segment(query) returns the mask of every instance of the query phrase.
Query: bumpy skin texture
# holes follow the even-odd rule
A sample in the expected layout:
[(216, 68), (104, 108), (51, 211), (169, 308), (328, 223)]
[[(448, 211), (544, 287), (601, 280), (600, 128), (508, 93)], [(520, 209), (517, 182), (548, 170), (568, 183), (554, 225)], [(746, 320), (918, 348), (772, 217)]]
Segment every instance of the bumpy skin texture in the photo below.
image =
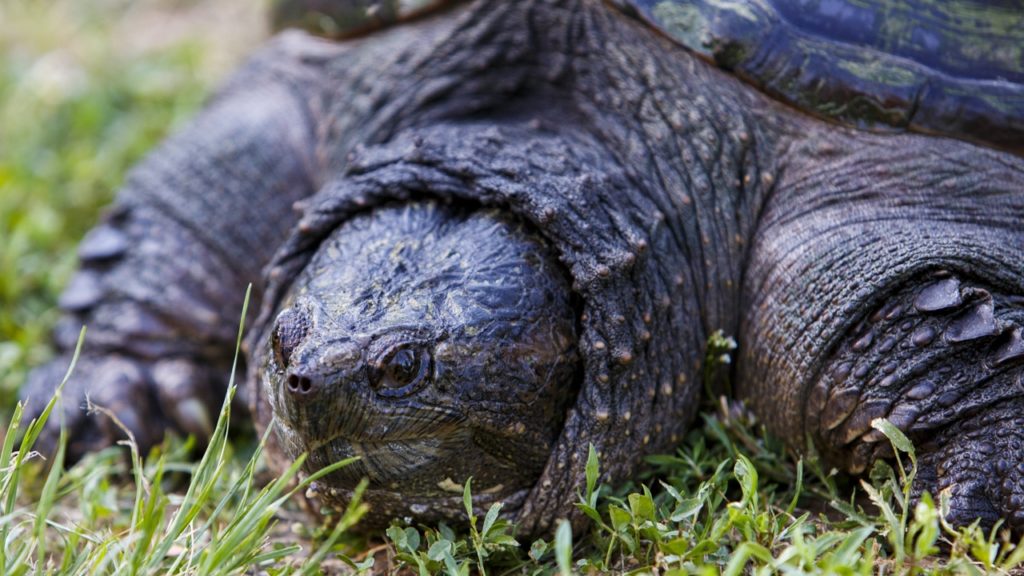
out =
[(86, 399), (111, 410), (145, 448), (159, 442), (167, 428), (204, 437), (210, 432), (227, 383), (235, 335), (229, 318), (238, 318), (247, 283), (254, 282), (259, 299), (261, 269), (294, 223), (290, 203), (313, 190), (312, 124), (291, 91), (298, 87), (282, 85), (243, 72), (185, 129), (165, 143), (132, 171), (103, 223), (90, 232), (79, 247), (81, 266), (58, 302), (65, 313), (53, 335), (60, 356), (32, 373), (22, 391), (32, 413), (40, 412), (67, 369), (82, 324), (89, 328), (80, 362), (65, 389), (62, 416), (50, 418), (39, 448), (52, 447), (62, 422), (69, 430), (69, 455), (72, 460), (124, 437), (111, 419), (88, 417), (83, 409)]
[[(153, 250), (127, 225), (111, 225), (132, 240), (98, 275), (101, 291), (70, 287), (67, 298), (88, 301), (71, 320), (102, 324), (105, 308), (125, 286), (141, 286), (129, 302), (132, 310), (179, 310), (204, 293), (213, 311), (207, 324), (178, 313), (179, 332), (161, 324), (151, 330), (154, 341), (170, 342), (184, 367), (219, 366), (204, 354), (226, 356), (242, 287), (260, 266), (268, 265), (257, 295), (261, 311), (247, 338), (249, 397), (257, 427), (274, 426), (273, 394), (290, 380), (272, 378), (275, 326), (287, 340), (303, 322), (282, 315), (315, 280), (303, 271), (324, 261), (334, 233), (365, 215), (430, 200), (484, 216), (496, 208), (547, 249), (573, 295), (578, 361), (569, 408), (544, 423), (562, 422), (545, 462), (512, 489), (474, 495), (478, 507), (502, 498), (526, 534), (549, 530), (557, 518), (572, 516), (589, 444), (601, 452), (606, 480), (626, 478), (646, 453), (672, 448), (693, 417), (699, 392), (698, 375), (706, 336), (718, 327), (742, 338), (737, 388), (769, 426), (799, 448), (809, 435), (832, 462), (854, 473), (879, 452), (863, 421), (886, 414), (921, 442), (920, 490), (954, 489), (954, 519), (1013, 517), (1020, 511), (1019, 385), (1021, 274), (1024, 160), (954, 140), (908, 135), (873, 135), (822, 123), (769, 99), (602, 2), (580, 0), (480, 1), (355, 41), (333, 44), (296, 33), (282, 35), (249, 62), (207, 112), (137, 169), (118, 205), (133, 218), (165, 218), (168, 225), (150, 227), (154, 245), (192, 246), (201, 269)], [(70, 392), (76, 398), (88, 387), (116, 399), (135, 392), (160, 399), (159, 354), (137, 349), (126, 327), (112, 323), (108, 343), (87, 349), (88, 378)], [(460, 516), (458, 495), (394, 498), (382, 483), (367, 498), (385, 512), (431, 518)], [(279, 414), (298, 434), (282, 433), (272, 450), (283, 465), (297, 446), (318, 440), (296, 417)], [(175, 422), (175, 404), (151, 402), (157, 418), (137, 422), (151, 439)], [(344, 498), (351, 477), (319, 488), (329, 504)], [(205, 287), (173, 291), (176, 265)], [(982, 467), (969, 449), (983, 446), (1003, 456)], [(196, 392), (214, 397), (215, 378), (187, 380)], [(34, 396), (44, 389), (45, 371), (26, 389)], [(299, 222), (284, 207), (301, 197)], [(83, 430), (102, 430), (98, 420), (79, 419)], [(340, 405), (306, 412), (310, 422)], [(503, 236), (478, 232), (481, 244)]]
[(1021, 414), (1013, 409), (1021, 397), (1022, 245), (1021, 219), (1024, 214), (1024, 172), (1020, 159), (939, 140), (900, 136), (880, 139), (854, 134), (849, 141), (826, 132), (794, 145), (793, 152), (810, 164), (827, 162), (828, 170), (788, 169), (778, 182), (778, 192), (764, 209), (748, 267), (743, 306), (749, 311), (740, 332), (747, 345), (740, 368), (744, 392), (757, 412), (796, 446), (808, 435), (847, 471), (858, 473), (886, 451), (884, 439), (870, 428), (872, 418), (887, 417), (918, 443), (925, 469), (917, 489), (953, 489), (953, 521), (969, 522), (980, 515), (987, 523), (1004, 516), (1016, 530), (1021, 531), (1021, 452), (1016, 436)]

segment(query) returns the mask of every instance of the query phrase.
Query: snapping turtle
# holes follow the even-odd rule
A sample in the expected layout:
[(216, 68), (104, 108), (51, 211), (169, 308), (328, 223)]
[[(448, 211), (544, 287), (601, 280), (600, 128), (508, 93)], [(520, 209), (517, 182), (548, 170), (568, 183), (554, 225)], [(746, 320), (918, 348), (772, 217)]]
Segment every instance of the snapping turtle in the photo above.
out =
[(54, 333), (62, 357), (34, 372), (24, 392), (38, 407), (58, 380), (81, 323), (91, 330), (65, 405), (73, 455), (112, 442), (119, 434), (104, 420), (85, 416), (77, 403), (88, 391), (149, 445), (169, 429), (204, 435), (224, 389), (244, 286), (254, 281), (258, 312), (246, 340), (247, 401), (257, 427), (276, 429), (271, 452), (280, 463), (308, 450), (310, 470), (354, 454), (363, 459), (317, 484), (314, 497), (339, 506), (360, 477), (371, 479), (367, 498), (377, 519), (406, 514), (428, 520), (460, 516), (460, 484), (473, 475), (478, 506), (501, 499), (530, 533), (570, 514), (589, 445), (597, 447), (610, 480), (630, 474), (643, 454), (671, 448), (695, 416), (705, 339), (716, 328), (739, 336), (736, 391), (775, 432), (799, 449), (809, 437), (833, 464), (854, 474), (887, 452), (870, 420), (885, 416), (918, 442), (921, 466), (915, 490), (952, 490), (952, 522), (1006, 520), (1024, 530), (1024, 231), (1024, 116), (1021, 15), (965, 0), (943, 5), (842, 0), (753, 2), (536, 0), (529, 2), (307, 2), (279, 9), (282, 21), (312, 22), (333, 40), (295, 31), (280, 34), (235, 74), (198, 117), (133, 170), (109, 215), (80, 245), (81, 267), (59, 302), (67, 312)]

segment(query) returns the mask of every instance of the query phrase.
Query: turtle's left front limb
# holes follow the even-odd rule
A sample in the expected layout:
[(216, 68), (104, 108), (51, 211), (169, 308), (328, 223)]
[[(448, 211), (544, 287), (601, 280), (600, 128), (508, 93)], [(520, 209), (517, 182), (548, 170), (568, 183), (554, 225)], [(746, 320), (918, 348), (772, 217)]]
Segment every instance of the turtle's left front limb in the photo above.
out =
[[(91, 231), (79, 248), (80, 267), (59, 300), (64, 313), (53, 335), (59, 357), (32, 372), (22, 390), (30, 417), (40, 414), (69, 365), (80, 327), (89, 326), (79, 362), (63, 390), (63, 410), (50, 418), (36, 447), (45, 453), (54, 450), (62, 422), (69, 431), (68, 453), (70, 461), (123, 439), (127, 428), (143, 451), (161, 441), (167, 429), (206, 438), (212, 430), (230, 373), (239, 316), (248, 283), (258, 283), (263, 268), (294, 221), (292, 203), (310, 194), (314, 186), (312, 133), (298, 86), (259, 67), (259, 62), (239, 74), (235, 82), (192, 122), (146, 158), (129, 176), (106, 220)], [(90, 403), (107, 409), (103, 415), (89, 414), (84, 408)]]
[(740, 392), (769, 426), (799, 448), (810, 438), (830, 462), (851, 473), (863, 473), (876, 458), (892, 456), (885, 436), (870, 427), (874, 418), (887, 418), (915, 441), (920, 467), (914, 491), (950, 491), (952, 523), (965, 524), (980, 518), (986, 526), (1004, 517), (1016, 531), (1024, 531), (1024, 412), (1024, 340), (1024, 193), (1024, 160), (949, 140), (909, 136), (881, 138), (867, 135), (833, 133), (809, 137), (778, 184), (777, 192), (763, 214), (745, 279)]

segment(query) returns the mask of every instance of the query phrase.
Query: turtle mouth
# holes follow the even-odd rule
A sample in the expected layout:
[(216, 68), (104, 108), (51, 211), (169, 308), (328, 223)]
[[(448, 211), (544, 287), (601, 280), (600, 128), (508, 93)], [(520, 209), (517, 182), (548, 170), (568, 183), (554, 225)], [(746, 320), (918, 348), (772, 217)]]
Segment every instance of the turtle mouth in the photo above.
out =
[(416, 436), (399, 435), (383, 439), (352, 438), (342, 435), (310, 447), (305, 467), (309, 473), (345, 459), (358, 458), (353, 463), (323, 478), (322, 484), (329, 487), (354, 488), (362, 478), (369, 478), (372, 487), (425, 495), (440, 495), (450, 491), (454, 477), (459, 477), (459, 462), (469, 453), (473, 443), (471, 430), (454, 426), (447, 426), (440, 430)]
[[(435, 523), (440, 521), (455, 522), (466, 521), (462, 487), (452, 482), (446, 494), (426, 496), (383, 488), (368, 487), (362, 495), (363, 501), (372, 503), (367, 514), (360, 522), (361, 527), (385, 527), (396, 518), (413, 516), (422, 522)], [(474, 482), (472, 500), (475, 509), (485, 510), (500, 502), (503, 516), (515, 517), (520, 511), (530, 492), (529, 488), (498, 486), (485, 490), (477, 490)], [(356, 490), (348, 488), (331, 486), (321, 481), (312, 482), (304, 496), (312, 501), (312, 510), (320, 510), (325, 506), (342, 510), (355, 498)]]
[(326, 412), (312, 411), (276, 419), (279, 439), (293, 459), (304, 453), (308, 454), (304, 468), (309, 474), (344, 459), (357, 458), (355, 462), (324, 477), (320, 484), (334, 488), (353, 488), (364, 478), (369, 478), (372, 487), (417, 493), (444, 491), (437, 485), (446, 477), (457, 473), (450, 463), (464, 461), (473, 448), (473, 431), (462, 414), (441, 408), (421, 405), (390, 406), (372, 397), (353, 395), (346, 402), (345, 409)]
[(453, 410), (422, 405), (390, 406), (370, 398), (353, 395), (348, 401), (345, 409), (326, 413), (311, 411), (283, 411), (275, 421), (294, 457), (303, 452), (312, 454), (325, 453), (335, 454), (334, 459), (323, 462), (324, 466), (338, 460), (355, 456), (366, 456), (393, 447), (442, 441), (458, 435), (466, 420), (463, 415)]
[(346, 444), (352, 447), (360, 456), (380, 449), (385, 446), (400, 444), (408, 444), (445, 438), (457, 433), (460, 419), (444, 423), (432, 430), (402, 431), (376, 436), (372, 436), (365, 434), (356, 434), (350, 431), (343, 431), (323, 439), (310, 441), (308, 445), (308, 452), (313, 453), (326, 448), (333, 444)]

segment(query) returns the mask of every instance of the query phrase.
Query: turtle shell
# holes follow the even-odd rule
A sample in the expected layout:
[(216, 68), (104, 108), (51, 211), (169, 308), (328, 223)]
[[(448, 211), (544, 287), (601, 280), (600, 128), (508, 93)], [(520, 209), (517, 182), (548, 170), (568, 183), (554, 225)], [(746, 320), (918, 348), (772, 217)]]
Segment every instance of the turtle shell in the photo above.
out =
[(317, 35), (338, 39), (356, 36), (403, 21), (415, 18), (452, 3), (452, 0), (272, 0), (271, 23), (275, 30), (291, 27), (301, 28)]
[(1019, 0), (615, 0), (619, 8), (642, 19), (677, 42), (780, 99), (810, 113), (867, 129), (916, 131), (966, 139), (1024, 154), (1024, 12)]

